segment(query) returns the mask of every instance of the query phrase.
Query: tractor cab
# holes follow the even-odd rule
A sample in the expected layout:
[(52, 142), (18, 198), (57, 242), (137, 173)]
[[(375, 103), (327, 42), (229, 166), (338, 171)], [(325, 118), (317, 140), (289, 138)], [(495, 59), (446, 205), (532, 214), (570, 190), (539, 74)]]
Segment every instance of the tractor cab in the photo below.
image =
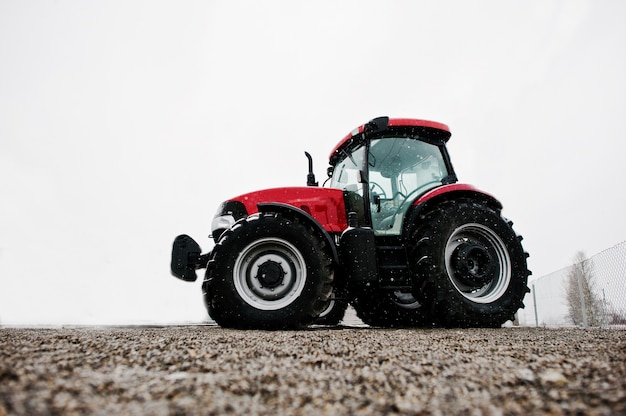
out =
[(356, 213), (360, 225), (371, 227), (376, 235), (401, 235), (403, 220), (408, 209), (421, 195), (434, 188), (457, 181), (444, 143), (451, 137), (447, 126), (437, 123), (427, 121), (410, 119), (389, 119), (385, 118), (376, 119), (354, 131), (343, 140), (331, 154), (329, 173), (331, 177), (330, 187), (344, 190), (347, 209)]

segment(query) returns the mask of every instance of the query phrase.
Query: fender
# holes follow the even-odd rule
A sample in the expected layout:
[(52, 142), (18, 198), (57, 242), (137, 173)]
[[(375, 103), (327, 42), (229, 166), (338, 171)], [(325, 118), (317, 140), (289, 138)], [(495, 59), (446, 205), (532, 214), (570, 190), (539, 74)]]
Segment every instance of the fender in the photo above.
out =
[(494, 197), (492, 195), (480, 190), (472, 185), (455, 183), (441, 186), (426, 193), (417, 199), (412, 205), (415, 206), (420, 206), (433, 199), (442, 195), (450, 196), (451, 193), (454, 193), (453, 197), (456, 198), (462, 196), (474, 197), (487, 204), (493, 208), (498, 210), (502, 210), (502, 204)]
[(462, 198), (472, 199), (485, 204), (498, 212), (502, 210), (503, 207), (500, 201), (490, 194), (483, 191), (471, 185), (455, 183), (441, 186), (433, 189), (424, 194), (415, 200), (412, 205), (412, 209), (405, 219), (403, 227), (404, 235), (409, 235), (413, 224), (415, 224), (418, 216), (423, 212), (441, 203)]
[(297, 217), (305, 223), (313, 227), (316, 232), (327, 244), (331, 250), (334, 264), (339, 266), (339, 258), (337, 248), (331, 236), (318, 221), (305, 211), (288, 204), (272, 202), (270, 203), (257, 203), (258, 212), (264, 214), (274, 212), (293, 217)]

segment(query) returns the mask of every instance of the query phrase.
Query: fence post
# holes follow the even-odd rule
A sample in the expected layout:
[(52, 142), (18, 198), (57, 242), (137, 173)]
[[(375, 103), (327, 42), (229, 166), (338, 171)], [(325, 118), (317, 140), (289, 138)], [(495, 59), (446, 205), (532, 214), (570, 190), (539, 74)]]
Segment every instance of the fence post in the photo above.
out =
[(588, 327), (587, 326), (587, 316), (586, 305), (584, 297), (582, 281), (583, 275), (582, 277), (583, 272), (579, 272), (577, 282), (578, 280), (578, 287), (581, 304), (582, 321), (583, 327), (584, 328)]
[(539, 326), (538, 321), (537, 305), (536, 298), (535, 284), (532, 285), (533, 301), (534, 310), (536, 326), (537, 327)]

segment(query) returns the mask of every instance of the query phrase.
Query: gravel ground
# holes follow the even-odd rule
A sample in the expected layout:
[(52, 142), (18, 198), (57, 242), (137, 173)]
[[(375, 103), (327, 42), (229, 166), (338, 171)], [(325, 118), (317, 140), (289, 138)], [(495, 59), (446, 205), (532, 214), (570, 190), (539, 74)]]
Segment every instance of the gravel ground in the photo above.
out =
[(465, 414), (472, 415), (561, 414), (626, 415), (626, 330), (517, 328), (486, 329), (379, 329), (356, 327), (318, 328), (302, 331), (239, 331), (210, 326), (175, 326), (171, 327), (54, 328), (47, 329), (0, 328), (0, 416), (18, 414), (136, 414), (159, 415), (182, 414), (291, 414), (296, 415), (329, 414)]

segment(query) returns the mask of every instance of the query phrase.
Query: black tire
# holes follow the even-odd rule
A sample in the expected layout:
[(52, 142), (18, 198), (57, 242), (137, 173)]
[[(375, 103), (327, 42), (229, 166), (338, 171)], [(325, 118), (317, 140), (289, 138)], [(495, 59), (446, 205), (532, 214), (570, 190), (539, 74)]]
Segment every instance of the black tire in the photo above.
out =
[(212, 252), (203, 289), (206, 304), (210, 317), (223, 327), (246, 329), (294, 329), (303, 327), (313, 322), (326, 305), (332, 290), (333, 273), (331, 259), (322, 240), (310, 229), (295, 219), (289, 219), (277, 214), (257, 214), (240, 221), (224, 233)]
[(516, 311), (523, 306), (523, 298), (528, 291), (527, 284), (528, 272), (526, 260), (528, 256), (522, 248), (521, 239), (512, 228), (512, 223), (501, 217), (500, 212), (478, 202), (467, 200), (461, 200), (441, 205), (420, 218), (420, 226), (413, 235), (415, 243), (412, 255), (417, 276), (415, 295), (440, 325), (448, 327), (498, 327), (508, 320), (512, 320)]
[(425, 312), (426, 311), (413, 295), (407, 292), (402, 292), (398, 291), (392, 292), (369, 289), (370, 290), (362, 289), (352, 302), (352, 304), (359, 318), (367, 325), (376, 327), (393, 328), (424, 327), (432, 326), (432, 321)]
[(314, 324), (319, 325), (323, 325), (334, 326), (339, 324), (345, 316), (345, 313), (349, 304), (347, 297), (342, 295), (338, 295), (333, 291), (327, 304), (321, 312), (318, 317), (314, 319)]

